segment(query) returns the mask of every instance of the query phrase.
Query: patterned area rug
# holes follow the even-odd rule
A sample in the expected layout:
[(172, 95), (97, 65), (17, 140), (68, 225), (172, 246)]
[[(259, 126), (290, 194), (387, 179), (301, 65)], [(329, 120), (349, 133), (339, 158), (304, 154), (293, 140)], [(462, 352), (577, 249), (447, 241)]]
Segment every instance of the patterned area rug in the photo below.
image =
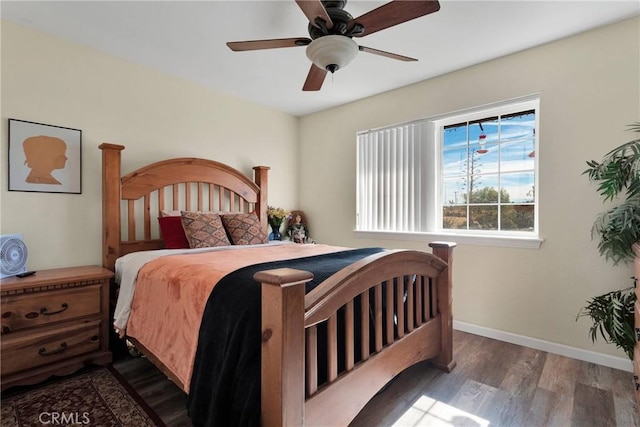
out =
[(84, 425), (106, 427), (167, 427), (163, 423), (125, 381), (119, 373), (110, 367), (101, 367), (71, 377), (57, 380), (35, 388), (31, 387), (13, 394), (10, 389), (2, 397), (0, 426), (5, 427), (21, 426), (19, 427), (52, 425), (75, 426)]

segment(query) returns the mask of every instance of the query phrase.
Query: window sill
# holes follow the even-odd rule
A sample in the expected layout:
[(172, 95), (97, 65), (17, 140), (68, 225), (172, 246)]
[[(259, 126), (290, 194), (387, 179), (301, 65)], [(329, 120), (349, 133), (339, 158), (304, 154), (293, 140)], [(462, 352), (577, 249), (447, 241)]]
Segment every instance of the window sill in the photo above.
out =
[(439, 241), (451, 241), (460, 244), (514, 248), (529, 249), (540, 249), (543, 239), (535, 237), (513, 236), (499, 236), (477, 235), (453, 233), (415, 232), (370, 231), (359, 231), (355, 230), (354, 232), (357, 237), (371, 239), (388, 239), (410, 241), (430, 242)]

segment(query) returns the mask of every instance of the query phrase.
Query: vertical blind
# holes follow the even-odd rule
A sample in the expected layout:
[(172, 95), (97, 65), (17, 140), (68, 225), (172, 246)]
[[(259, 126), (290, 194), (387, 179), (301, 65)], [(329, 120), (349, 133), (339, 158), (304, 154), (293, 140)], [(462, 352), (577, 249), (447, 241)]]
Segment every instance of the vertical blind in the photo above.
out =
[(426, 175), (427, 171), (426, 162), (427, 120), (380, 129), (357, 133), (357, 231), (427, 231), (425, 190), (427, 179)]

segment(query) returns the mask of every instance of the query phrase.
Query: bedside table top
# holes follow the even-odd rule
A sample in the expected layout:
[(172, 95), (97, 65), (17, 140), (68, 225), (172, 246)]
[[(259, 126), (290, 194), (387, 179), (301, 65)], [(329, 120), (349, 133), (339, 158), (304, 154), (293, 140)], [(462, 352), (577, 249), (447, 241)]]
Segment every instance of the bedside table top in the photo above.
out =
[(98, 280), (110, 279), (115, 274), (107, 269), (97, 266), (84, 266), (63, 268), (39, 270), (34, 274), (23, 278), (11, 277), (0, 279), (0, 292), (4, 293), (8, 291), (33, 287), (45, 286), (51, 284), (56, 284), (66, 282), (72, 282)]

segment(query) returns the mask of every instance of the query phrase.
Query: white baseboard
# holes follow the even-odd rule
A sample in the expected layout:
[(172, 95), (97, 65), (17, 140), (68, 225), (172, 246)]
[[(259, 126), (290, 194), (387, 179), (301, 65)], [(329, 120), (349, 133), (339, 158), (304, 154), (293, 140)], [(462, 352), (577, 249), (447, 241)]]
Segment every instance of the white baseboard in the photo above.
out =
[(501, 331), (454, 320), (453, 325), (454, 329), (502, 341), (552, 353), (625, 371), (632, 372), (632, 362), (628, 359), (604, 354), (560, 344), (529, 337)]

